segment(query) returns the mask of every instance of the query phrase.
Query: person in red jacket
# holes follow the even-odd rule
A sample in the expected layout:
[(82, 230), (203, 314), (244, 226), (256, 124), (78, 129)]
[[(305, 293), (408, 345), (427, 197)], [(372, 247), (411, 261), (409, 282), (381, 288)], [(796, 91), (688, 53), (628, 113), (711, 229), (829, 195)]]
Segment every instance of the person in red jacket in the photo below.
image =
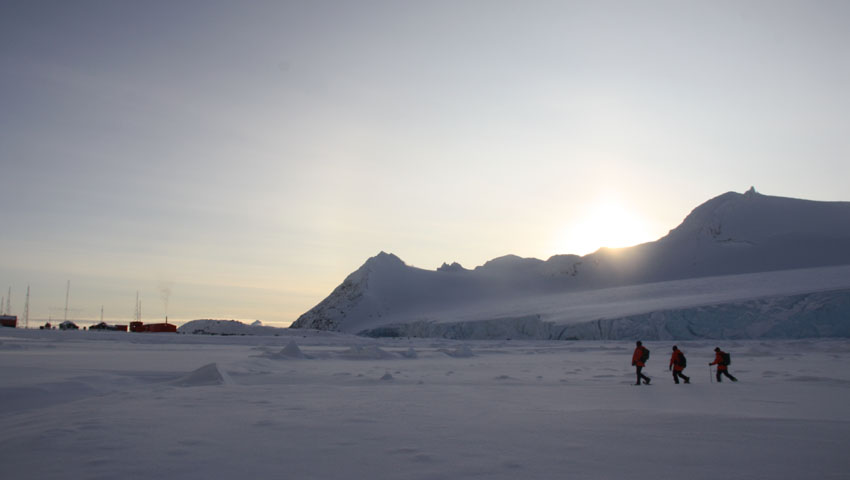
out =
[(676, 384), (679, 384), (679, 378), (683, 379), (684, 383), (689, 384), (691, 378), (683, 374), (683, 371), (686, 366), (686, 362), (684, 354), (675, 346), (673, 346), (669, 369), (673, 371), (673, 379)]
[(728, 373), (728, 365), (725, 358), (725, 353), (718, 347), (714, 350), (716, 354), (714, 362), (713, 362), (708, 365), (717, 365), (716, 374), (716, 379), (719, 384), (722, 380), (720, 375), (725, 375), (734, 382), (739, 381), (735, 377)]
[(650, 384), (651, 379), (641, 373), (642, 369), (645, 365), (645, 363), (649, 356), (649, 350), (642, 346), (642, 341), (636, 341), (636, 348), (633, 354), (632, 365), (636, 367), (637, 380), (636, 385), (641, 385), (641, 379), (643, 379), (645, 384)]

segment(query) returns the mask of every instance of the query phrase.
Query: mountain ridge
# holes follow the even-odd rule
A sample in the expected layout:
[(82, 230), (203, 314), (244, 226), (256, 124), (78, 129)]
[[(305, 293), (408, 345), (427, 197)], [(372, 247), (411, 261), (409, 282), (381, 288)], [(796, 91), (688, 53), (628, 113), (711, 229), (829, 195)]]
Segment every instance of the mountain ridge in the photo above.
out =
[[(408, 266), (397, 256), (382, 251), (351, 274), (326, 298), (296, 320), (291, 327), (334, 330), (352, 333), (374, 331), (382, 326), (424, 321), (437, 323), (493, 320), (500, 311), (502, 318), (532, 318), (541, 312), (526, 299), (543, 295), (549, 302), (556, 296), (570, 292), (708, 277), (845, 265), (850, 265), (850, 202), (824, 202), (763, 195), (752, 188), (744, 193), (728, 192), (713, 198), (694, 208), (679, 225), (658, 240), (620, 249), (602, 248), (588, 255), (554, 255), (546, 260), (505, 255), (469, 270), (456, 263), (431, 271)], [(552, 321), (570, 323), (570, 318), (554, 315)]]

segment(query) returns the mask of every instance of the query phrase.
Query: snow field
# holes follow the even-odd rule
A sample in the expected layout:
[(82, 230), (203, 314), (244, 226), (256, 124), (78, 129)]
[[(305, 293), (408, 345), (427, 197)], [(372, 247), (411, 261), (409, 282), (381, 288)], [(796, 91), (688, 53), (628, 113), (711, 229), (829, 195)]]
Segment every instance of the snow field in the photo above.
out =
[(677, 342), (687, 356), (692, 385), (674, 385), (667, 369), (671, 342), (644, 342), (653, 351), (645, 372), (653, 378), (652, 386), (633, 386), (632, 342), (598, 342), (379, 340), (298, 332), (305, 336), (255, 337), (168, 336), (0, 330), (0, 464), (5, 478), (279, 478), (334, 479), (363, 478), (421, 479), (468, 478), (625, 478), (640, 472), (644, 478), (846, 478), (850, 463), (845, 451), (850, 437), (850, 371), (850, 340), (738, 341), (719, 345), (734, 355), (730, 371), (742, 381), (709, 384), (709, 363), (713, 358), (714, 341)]

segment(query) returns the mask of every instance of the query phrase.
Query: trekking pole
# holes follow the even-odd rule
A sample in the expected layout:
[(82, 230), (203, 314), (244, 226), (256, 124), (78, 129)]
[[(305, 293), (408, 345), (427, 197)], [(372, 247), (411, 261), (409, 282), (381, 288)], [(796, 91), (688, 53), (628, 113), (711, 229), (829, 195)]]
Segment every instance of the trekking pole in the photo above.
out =
[(711, 365), (709, 365), (710, 381), (710, 383), (713, 383), (713, 377), (712, 372)]

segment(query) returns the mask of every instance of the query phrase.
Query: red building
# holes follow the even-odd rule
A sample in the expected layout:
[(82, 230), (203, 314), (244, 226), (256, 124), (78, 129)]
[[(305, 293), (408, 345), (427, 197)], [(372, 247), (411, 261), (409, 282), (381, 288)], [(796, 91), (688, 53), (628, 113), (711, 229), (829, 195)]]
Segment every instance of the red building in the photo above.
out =
[(133, 332), (166, 333), (176, 333), (177, 329), (176, 325), (165, 323), (145, 324), (139, 321), (130, 323), (130, 331)]

